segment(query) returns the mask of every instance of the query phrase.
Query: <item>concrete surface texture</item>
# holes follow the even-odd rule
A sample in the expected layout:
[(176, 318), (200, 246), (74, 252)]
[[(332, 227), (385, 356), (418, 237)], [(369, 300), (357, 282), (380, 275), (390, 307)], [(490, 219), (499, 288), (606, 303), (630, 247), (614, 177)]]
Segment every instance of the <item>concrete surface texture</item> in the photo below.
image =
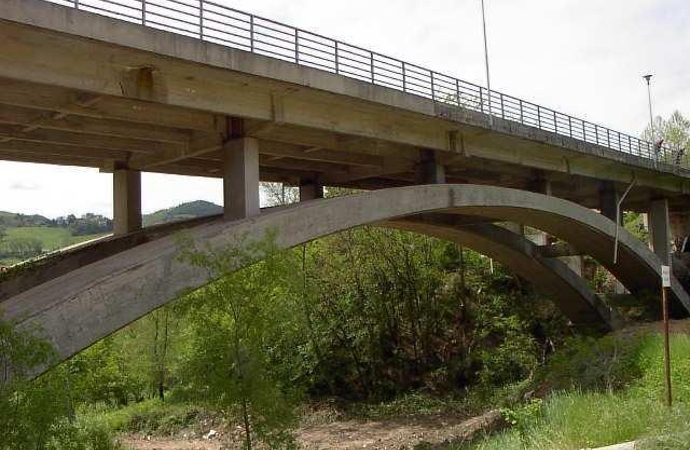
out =
[[(690, 187), (690, 171), (495, 117), (490, 125), (487, 115), (332, 73), (39, 0), (5, 0), (0, 3), (0, 39), (4, 44), (0, 59), (0, 159), (96, 167), (109, 172), (125, 164), (129, 170), (224, 177), (225, 142), (237, 136), (256, 140), (261, 181), (281, 181), (297, 186), (303, 180), (318, 177), (322, 185), (364, 188), (396, 187), (418, 183), (418, 176), (453, 183), (491, 184), (527, 190), (537, 180), (549, 180), (552, 194), (592, 208), (598, 207), (600, 184), (606, 181), (621, 193), (634, 176), (636, 183), (624, 205), (629, 210), (647, 211), (651, 199), (668, 198), (670, 213), (687, 210)], [(438, 165), (429, 165), (428, 152), (433, 152)]]
[[(620, 235), (619, 263), (612, 263), (615, 224), (598, 213), (565, 200), (519, 190), (475, 185), (428, 185), (379, 190), (345, 197), (310, 201), (264, 213), (247, 219), (231, 222), (219, 220), (186, 230), (189, 239), (217, 249), (239, 244), (245, 239), (259, 240), (274, 231), (278, 248), (287, 248), (324, 236), (358, 226), (369, 224), (400, 227), (400, 219), (413, 215), (416, 231), (439, 236), (460, 217), (472, 216), (489, 220), (517, 222), (543, 230), (572, 244), (581, 251), (594, 257), (610, 270), (632, 293), (644, 291), (658, 284), (660, 261), (645, 245), (623, 230)], [(2, 306), (8, 318), (19, 321), (21, 327), (37, 327), (52, 341), (61, 357), (65, 358), (175, 298), (180, 291), (201, 286), (209, 282), (209, 273), (178, 260), (179, 247), (175, 236), (166, 236), (94, 262), (27, 290), (4, 301)], [(570, 311), (575, 314), (582, 305), (584, 313), (604, 315), (601, 305), (573, 297), (577, 305)], [(672, 289), (673, 297), (687, 308), (690, 304), (688, 296), (674, 278)], [(473, 245), (480, 246), (479, 234), (491, 236), (487, 240), (502, 244), (496, 232), (474, 230)], [(485, 249), (510, 262), (516, 251), (491, 249), (488, 244)], [(534, 274), (525, 273), (529, 279), (542, 276), (544, 263), (533, 263)]]

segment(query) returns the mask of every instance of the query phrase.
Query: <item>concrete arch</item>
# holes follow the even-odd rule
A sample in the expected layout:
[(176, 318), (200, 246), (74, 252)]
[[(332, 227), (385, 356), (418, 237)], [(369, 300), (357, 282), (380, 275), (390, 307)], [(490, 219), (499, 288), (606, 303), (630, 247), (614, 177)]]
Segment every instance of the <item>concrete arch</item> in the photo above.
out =
[(545, 258), (540, 255), (538, 246), (526, 238), (503, 227), (487, 223), (458, 226), (445, 223), (432, 224), (414, 218), (393, 220), (380, 224), (380, 226), (415, 232), (458, 243), (494, 259), (508, 268), (514, 273), (531, 282), (536, 291), (550, 298), (563, 313), (567, 317), (578, 327), (610, 331), (620, 328), (623, 324), (622, 318), (598, 296), (592, 291), (584, 279), (571, 270), (565, 263), (555, 258)]
[[(625, 232), (621, 232), (619, 264), (611, 264), (615, 223), (597, 213), (565, 200), (524, 191), (489, 186), (467, 185), (431, 185), (389, 189), (333, 199), (312, 201), (264, 213), (256, 217), (234, 222), (216, 221), (187, 230), (191, 238), (217, 248), (236, 241), (243, 236), (258, 240), (271, 230), (277, 230), (276, 243), (280, 248), (287, 248), (327, 235), (365, 224), (383, 224), (387, 221), (427, 213), (453, 213), (521, 223), (541, 229), (565, 240), (599, 260), (634, 293), (658, 285), (660, 261), (642, 242)], [(38, 326), (50, 338), (61, 356), (65, 358), (89, 346), (94, 342), (173, 299), (181, 289), (201, 286), (209, 281), (207, 272), (176, 260), (178, 249), (175, 237), (167, 236), (98, 261), (27, 290), (4, 301), (2, 307), (7, 317), (26, 327)], [(673, 280), (672, 293), (688, 308), (690, 300), (677, 281)], [(434, 226), (421, 217), (421, 228)], [(436, 214), (452, 218), (449, 214)]]

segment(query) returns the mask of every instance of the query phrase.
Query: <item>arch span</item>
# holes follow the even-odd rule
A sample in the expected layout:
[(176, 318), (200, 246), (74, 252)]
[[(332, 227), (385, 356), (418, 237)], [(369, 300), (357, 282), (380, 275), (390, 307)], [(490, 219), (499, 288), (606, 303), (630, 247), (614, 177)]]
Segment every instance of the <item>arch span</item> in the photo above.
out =
[[(388, 189), (332, 199), (311, 201), (264, 213), (259, 216), (235, 222), (218, 221), (191, 228), (188, 232), (191, 238), (214, 247), (226, 246), (243, 236), (259, 240), (271, 230), (277, 230), (276, 243), (280, 248), (288, 248), (314, 239), (361, 225), (378, 224), (410, 216), (418, 216), (420, 231), (446, 220), (453, 226), (453, 213), (521, 223), (543, 230), (573, 244), (577, 248), (590, 254), (608, 268), (633, 293), (659, 285), (660, 260), (641, 242), (626, 232), (621, 232), (619, 264), (611, 263), (616, 225), (604, 216), (568, 201), (524, 191), (488, 186), (466, 185), (430, 185)], [(141, 245), (83, 267), (13, 296), (2, 303), (6, 316), (24, 326), (38, 326), (50, 339), (64, 359), (87, 347), (92, 343), (175, 298), (182, 289), (198, 287), (209, 282), (207, 272), (177, 260), (177, 242), (172, 235)], [(674, 278), (672, 293), (687, 308), (690, 304), (688, 296)]]

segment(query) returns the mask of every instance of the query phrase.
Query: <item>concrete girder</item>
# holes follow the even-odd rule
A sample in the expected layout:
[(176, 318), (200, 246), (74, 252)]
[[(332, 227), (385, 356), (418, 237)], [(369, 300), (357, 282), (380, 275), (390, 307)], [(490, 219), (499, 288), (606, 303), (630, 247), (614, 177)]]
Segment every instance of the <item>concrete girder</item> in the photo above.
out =
[[(350, 135), (439, 151), (449, 154), (503, 162), (509, 165), (563, 174), (627, 182), (634, 172), (638, 186), (667, 191), (669, 195), (690, 193), (689, 172), (624, 153), (498, 118), (490, 128), (486, 115), (441, 104), (428, 99), (311, 68), (105, 17), (36, 0), (6, 0), (0, 3), (0, 38), (9, 43), (0, 57), (0, 76), (11, 83), (16, 80), (36, 86), (57, 87), (79, 94), (100, 96), (104, 99), (89, 107), (65, 107), (67, 113), (101, 114), (142, 123), (158, 123), (165, 116), (167, 125), (187, 123), (183, 128), (214, 131), (215, 117), (227, 115), (329, 132), (335, 135)], [(151, 79), (151, 92), (142, 92), (131, 84), (143, 70)], [(37, 104), (20, 96), (14, 100), (1, 103), (31, 107)]]
[[(661, 262), (644, 244), (626, 232), (621, 233), (618, 265), (611, 264), (616, 224), (598, 213), (564, 200), (518, 190), (476, 185), (425, 185), (381, 190), (350, 196), (303, 203), (270, 211), (254, 217), (233, 222), (219, 221), (189, 229), (187, 233), (192, 240), (200, 241), (212, 248), (222, 247), (248, 239), (262, 239), (267, 233), (276, 232), (276, 245), (280, 248), (288, 248), (321, 237), (358, 226), (383, 222), (425, 212), (447, 212), (521, 223), (546, 231), (572, 244), (601, 262), (634, 293), (658, 288)], [(2, 305), (6, 318), (15, 321), (22, 327), (37, 327), (50, 339), (62, 357), (73, 355), (99, 339), (174, 299), (180, 291), (208, 284), (209, 276), (206, 270), (191, 266), (177, 259), (179, 249), (175, 237), (168, 236), (116, 254), (41, 284), (5, 300)], [(671, 290), (674, 298), (690, 310), (690, 298), (674, 277)]]

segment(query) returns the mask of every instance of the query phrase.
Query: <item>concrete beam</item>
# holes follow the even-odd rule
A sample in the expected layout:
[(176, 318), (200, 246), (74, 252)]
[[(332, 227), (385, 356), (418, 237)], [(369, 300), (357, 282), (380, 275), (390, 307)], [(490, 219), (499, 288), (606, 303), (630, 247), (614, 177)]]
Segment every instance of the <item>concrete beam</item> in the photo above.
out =
[(659, 258), (664, 265), (670, 265), (671, 260), (670, 251), (670, 244), (671, 240), (668, 199), (659, 199), (651, 202), (649, 208), (649, 215), (650, 235), (653, 251)]
[[(620, 195), (617, 191), (615, 183), (608, 181), (602, 181), (600, 187), (599, 196), (600, 210), (601, 214), (615, 222), (617, 214), (617, 204), (620, 199)], [(620, 219), (622, 222), (622, 211), (621, 213)]]
[(445, 168), (441, 163), (433, 150), (424, 149), (420, 151), (420, 162), (415, 169), (415, 182), (418, 184), (444, 184), (446, 181)]
[(257, 140), (252, 138), (237, 138), (229, 141), (224, 145), (223, 153), (224, 207), (225, 211), (224, 216), (226, 220), (237, 220), (242, 219), (260, 214), (259, 173), (259, 145)]
[(115, 235), (124, 235), (135, 231), (141, 229), (142, 225), (141, 204), (141, 172), (127, 169), (116, 169), (113, 173), (113, 205), (114, 209), (113, 214), (114, 219), (113, 223)]
[(324, 192), (323, 187), (319, 181), (317, 176), (315, 179), (307, 180), (300, 180), (300, 201), (304, 201), (316, 199), (320, 199), (324, 198)]

